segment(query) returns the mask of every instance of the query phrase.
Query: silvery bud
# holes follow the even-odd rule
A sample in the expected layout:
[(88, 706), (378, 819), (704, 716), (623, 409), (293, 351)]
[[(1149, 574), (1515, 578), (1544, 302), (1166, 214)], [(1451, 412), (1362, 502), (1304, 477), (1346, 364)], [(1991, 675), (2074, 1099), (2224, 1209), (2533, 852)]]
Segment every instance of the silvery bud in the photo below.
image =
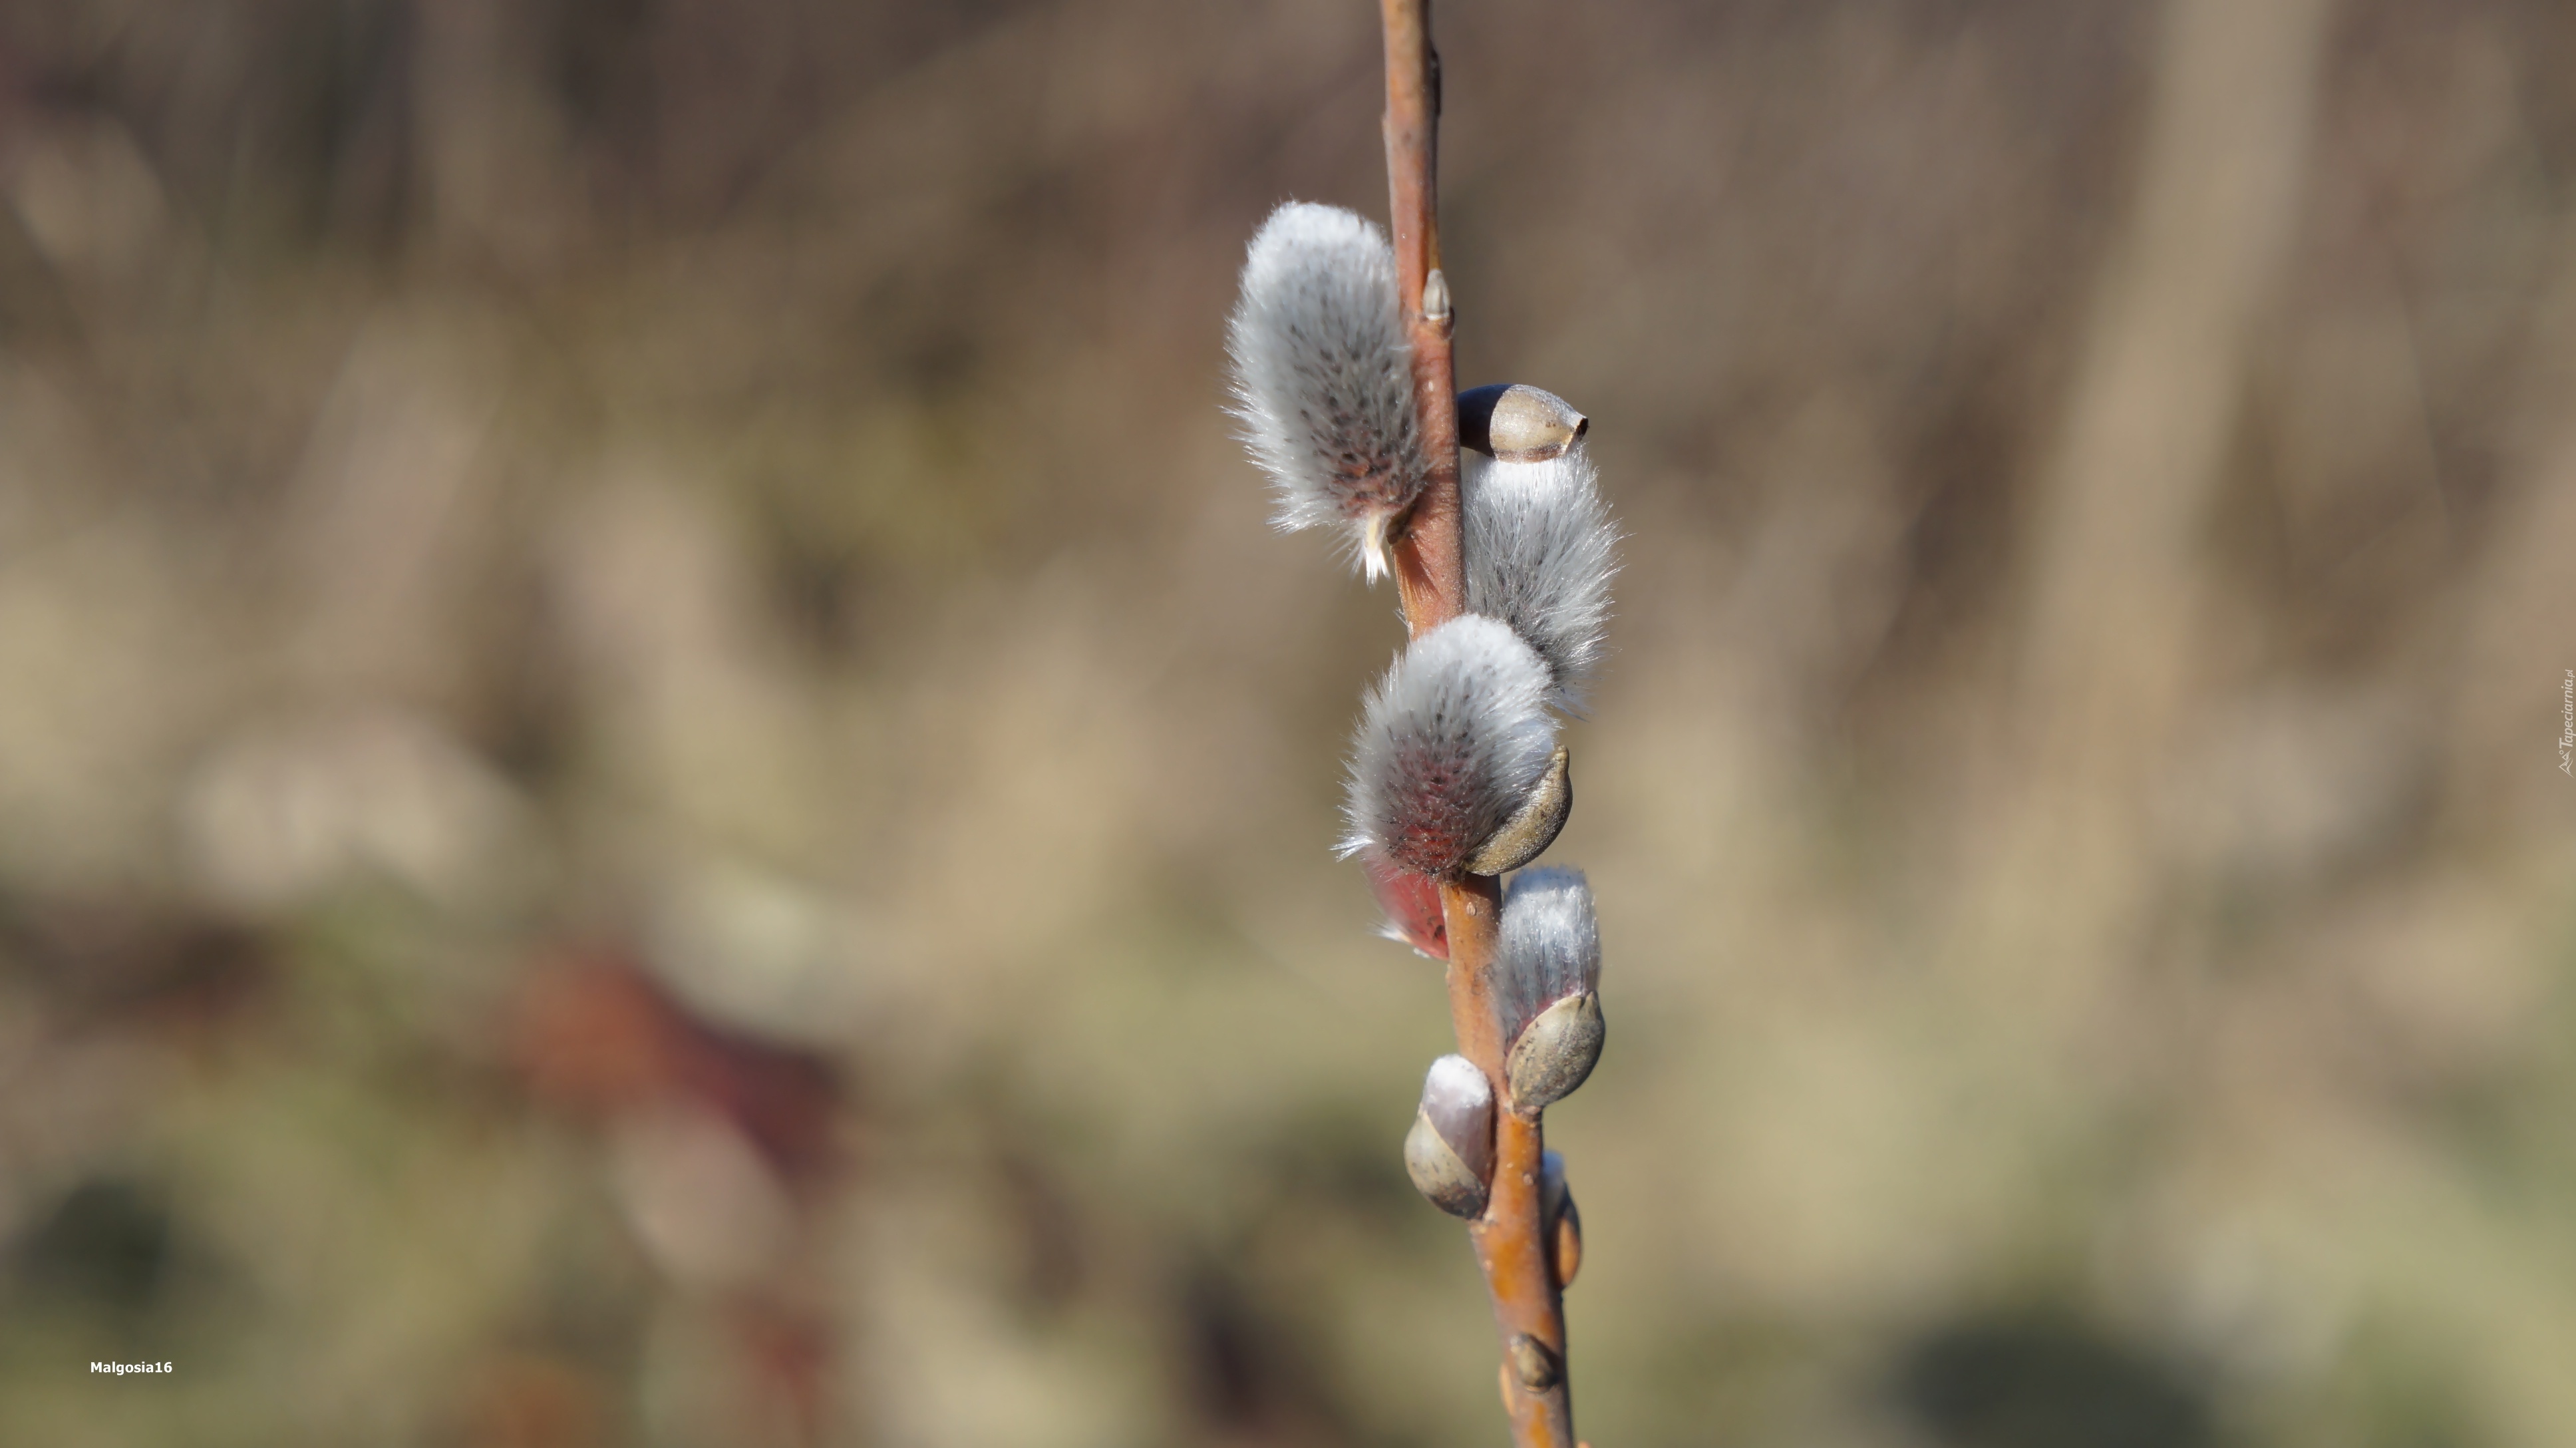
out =
[(1373, 851), (1401, 868), (1435, 878), (1456, 874), (1520, 813), (1549, 775), (1555, 753), (1554, 726), (1546, 712), (1547, 670), (1534, 651), (1506, 625), (1490, 618), (1464, 614), (1414, 640), (1368, 699), (1354, 745), (1346, 809), (1349, 828), (1341, 847), (1345, 856)]
[(1496, 1007), (1506, 1040), (1505, 1079), (1514, 1112), (1530, 1116), (1576, 1090), (1587, 1079), (1601, 1052), (1606, 1029), (1598, 998), (1600, 947), (1592, 899), (1583, 873), (1569, 869), (1527, 870), (1513, 879), (1503, 901), (1496, 969)]
[(1579, 708), (1604, 649), (1617, 535), (1599, 493), (1595, 471), (1585, 449), (1571, 443), (1562, 453), (1531, 462), (1464, 458), (1461, 479), (1467, 610), (1502, 620), (1528, 641), (1547, 666), (1555, 702), (1569, 710)]
[(1251, 243), (1229, 332), (1236, 415), (1253, 460), (1269, 474), (1277, 501), (1274, 523), (1287, 530), (1321, 526), (1343, 529), (1372, 580), (1383, 571), (1389, 528), (1413, 505), (1429, 475), (1412, 383), (1410, 350), (1399, 318), (1393, 252), (1377, 228), (1352, 211), (1290, 202), (1274, 212)]
[(1484, 1212), (1493, 1169), (1493, 1095), (1484, 1074), (1462, 1056), (1451, 1054), (1435, 1060), (1427, 1075), (1416, 1119), (1406, 1139), (1404, 1152), (1409, 1177), (1420, 1192), (1443, 1211), (1462, 1218), (1473, 1218)]

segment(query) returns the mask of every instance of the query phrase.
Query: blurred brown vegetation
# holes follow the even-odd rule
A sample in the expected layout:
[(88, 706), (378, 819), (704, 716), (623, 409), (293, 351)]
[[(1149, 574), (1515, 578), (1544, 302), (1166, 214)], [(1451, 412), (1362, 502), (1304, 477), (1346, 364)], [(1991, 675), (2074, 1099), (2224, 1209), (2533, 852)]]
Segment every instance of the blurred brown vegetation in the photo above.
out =
[[(1383, 211), (1373, 7), (541, 0), (22, 0), (0, 14), (0, 1442), (40, 1444), (1295, 1445), (1497, 1442), (1490, 1324), (1461, 1236), (1405, 1188), (1397, 1144), (1448, 1019), (1433, 967), (1371, 937), (1367, 888), (1330, 858), (1341, 738), (1397, 627), (1312, 538), (1280, 539), (1221, 416), (1221, 321), (1245, 238), (1285, 196)], [(2576, 665), (2576, 13), (2546, 0), (1740, 0), (1539, 5), (1444, 6), (1446, 239), (1465, 381), (1531, 380), (1582, 405), (1627, 543), (1615, 661), (1575, 745), (1581, 802), (1554, 859), (1591, 868), (1609, 940), (1610, 1053), (1554, 1118), (1591, 1238), (1570, 1303), (1580, 1415), (1594, 1443), (1964, 1448), (2544, 1448), (2576, 1436), (2576, 787), (2557, 770), (2561, 672)], [(90, 1376), (107, 1359), (175, 1362), (169, 1378)]]

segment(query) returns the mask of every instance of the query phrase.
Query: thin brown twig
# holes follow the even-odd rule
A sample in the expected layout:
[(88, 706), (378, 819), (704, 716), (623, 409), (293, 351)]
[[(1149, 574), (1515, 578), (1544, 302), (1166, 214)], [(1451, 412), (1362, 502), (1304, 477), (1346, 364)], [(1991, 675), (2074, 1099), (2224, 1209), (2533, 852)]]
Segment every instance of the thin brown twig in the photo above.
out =
[[(1487, 1283), (1503, 1350), (1502, 1389), (1517, 1448), (1575, 1448), (1562, 1302), (1545, 1244), (1539, 1186), (1544, 1134), (1535, 1112), (1528, 1120), (1509, 1109), (1500, 1023), (1493, 1008), (1491, 976), (1500, 915), (1500, 886), (1493, 876), (1467, 876), (1441, 885), (1449, 952), (1448, 986), (1459, 1051), (1488, 1076), (1498, 1102), (1494, 1178), (1486, 1211), (1469, 1229)], [(1454, 313), (1443, 277), (1435, 292), (1436, 315), (1425, 312), (1425, 295), (1440, 267), (1436, 203), (1436, 148), (1440, 79), (1429, 31), (1429, 0), (1381, 0), (1387, 71), (1386, 141), (1396, 273), (1431, 479), (1393, 546), (1394, 569), (1409, 630), (1416, 637), (1464, 610), (1453, 349)]]

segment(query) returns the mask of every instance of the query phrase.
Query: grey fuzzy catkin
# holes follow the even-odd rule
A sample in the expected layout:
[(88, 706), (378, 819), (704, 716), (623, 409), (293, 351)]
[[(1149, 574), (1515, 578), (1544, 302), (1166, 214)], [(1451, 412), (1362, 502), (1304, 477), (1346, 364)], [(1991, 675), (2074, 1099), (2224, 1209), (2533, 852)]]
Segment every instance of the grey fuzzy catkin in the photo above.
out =
[(1504, 620), (1532, 645), (1548, 667), (1555, 704), (1572, 712), (1580, 709), (1604, 649), (1617, 540), (1586, 451), (1579, 443), (1560, 456), (1542, 461), (1499, 461), (1470, 453), (1462, 458), (1463, 543), (1467, 610)]
[(1416, 500), (1429, 475), (1413, 388), (1410, 351), (1399, 314), (1393, 254), (1382, 232), (1359, 215), (1336, 207), (1291, 202), (1278, 207), (1250, 244), (1227, 340), (1233, 365), (1234, 416), (1243, 424), (1246, 449), (1270, 478), (1277, 503), (1273, 522), (1284, 530), (1338, 527), (1372, 579), (1384, 570), (1384, 528)]
[(1508, 1042), (1549, 1006), (1569, 996), (1598, 990), (1601, 950), (1592, 896), (1582, 870), (1555, 867), (1526, 870), (1512, 877), (1503, 902), (1495, 974), (1497, 1015)]
[(1548, 773), (1554, 748), (1554, 725), (1545, 711), (1549, 674), (1536, 652), (1505, 624), (1493, 619), (1464, 614), (1415, 639), (1368, 698), (1354, 745), (1346, 807), (1348, 830), (1340, 850), (1346, 857), (1373, 848), (1404, 869), (1432, 877), (1451, 874), (1512, 817)]

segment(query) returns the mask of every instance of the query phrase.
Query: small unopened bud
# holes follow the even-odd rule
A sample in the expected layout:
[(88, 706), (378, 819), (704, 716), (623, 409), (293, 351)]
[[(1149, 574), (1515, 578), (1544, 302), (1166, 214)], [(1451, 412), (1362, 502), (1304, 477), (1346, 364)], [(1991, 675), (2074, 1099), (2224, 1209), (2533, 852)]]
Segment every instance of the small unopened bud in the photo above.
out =
[(1531, 463), (1559, 456), (1572, 448), (1588, 429), (1588, 418), (1556, 395), (1526, 384), (1494, 384), (1459, 393), (1457, 402), (1460, 445), (1493, 458)]
[(1551, 1150), (1543, 1153), (1540, 1190), (1542, 1237), (1547, 1246), (1554, 1278), (1560, 1291), (1571, 1285), (1579, 1270), (1582, 1247), (1581, 1217), (1572, 1196), (1561, 1154)]
[(1422, 314), (1428, 320), (1438, 324), (1450, 320), (1451, 308), (1449, 288), (1442, 270), (1434, 267), (1429, 273), (1424, 284), (1422, 298)]
[(1496, 970), (1496, 1005), (1507, 1042), (1505, 1080), (1513, 1110), (1528, 1117), (1569, 1094), (1584, 1083), (1597, 1061), (1607, 1032), (1598, 997), (1600, 954), (1597, 923), (1587, 882), (1580, 871), (1568, 869), (1529, 870), (1514, 878), (1503, 902)]
[(1533, 1112), (1564, 1098), (1582, 1085), (1596, 1064), (1605, 1039), (1605, 1023), (1596, 993), (1588, 991), (1564, 998), (1547, 1008), (1517, 1037), (1507, 1056), (1506, 1072), (1516, 1112)]
[(1514, 1378), (1523, 1389), (1532, 1392), (1546, 1392), (1562, 1380), (1562, 1360), (1558, 1353), (1532, 1335), (1523, 1333), (1515, 1335), (1507, 1350), (1507, 1361)]
[(1520, 868), (1544, 852), (1560, 833), (1571, 811), (1570, 752), (1560, 743), (1552, 758), (1549, 771), (1518, 812), (1469, 861), (1466, 868), (1470, 874), (1499, 875)]
[(1443, 1211), (1465, 1219), (1482, 1214), (1488, 1198), (1493, 1167), (1493, 1096), (1484, 1074), (1462, 1056), (1452, 1054), (1437, 1059), (1427, 1075), (1415, 1121), (1406, 1138), (1404, 1153), (1409, 1177), (1420, 1192)]
[(1437, 880), (1405, 869), (1373, 851), (1362, 855), (1361, 864), (1385, 917), (1379, 931), (1382, 936), (1408, 945), (1431, 960), (1447, 961), (1449, 955), (1443, 907)]
[(1383, 235), (1367, 220), (1340, 208), (1290, 202), (1273, 213), (1251, 244), (1227, 338), (1234, 367), (1234, 414), (1243, 425), (1247, 449), (1270, 477), (1277, 502), (1274, 523), (1286, 531), (1321, 526), (1341, 530), (1372, 578), (1384, 571), (1388, 526), (1412, 505), (1429, 476), (1412, 384), (1410, 354), (1399, 315), (1393, 255)]
[(1604, 648), (1617, 536), (1598, 491), (1595, 471), (1584, 448), (1576, 447), (1545, 461), (1519, 462), (1464, 458), (1461, 478), (1467, 609), (1508, 622), (1546, 661), (1557, 704), (1578, 709)]
[(1349, 828), (1341, 848), (1346, 856), (1373, 850), (1397, 866), (1434, 878), (1453, 875), (1518, 814), (1548, 774), (1554, 754), (1553, 724), (1545, 711), (1548, 673), (1536, 653), (1506, 625), (1489, 618), (1464, 614), (1414, 640), (1368, 699), (1354, 746), (1346, 809)]

